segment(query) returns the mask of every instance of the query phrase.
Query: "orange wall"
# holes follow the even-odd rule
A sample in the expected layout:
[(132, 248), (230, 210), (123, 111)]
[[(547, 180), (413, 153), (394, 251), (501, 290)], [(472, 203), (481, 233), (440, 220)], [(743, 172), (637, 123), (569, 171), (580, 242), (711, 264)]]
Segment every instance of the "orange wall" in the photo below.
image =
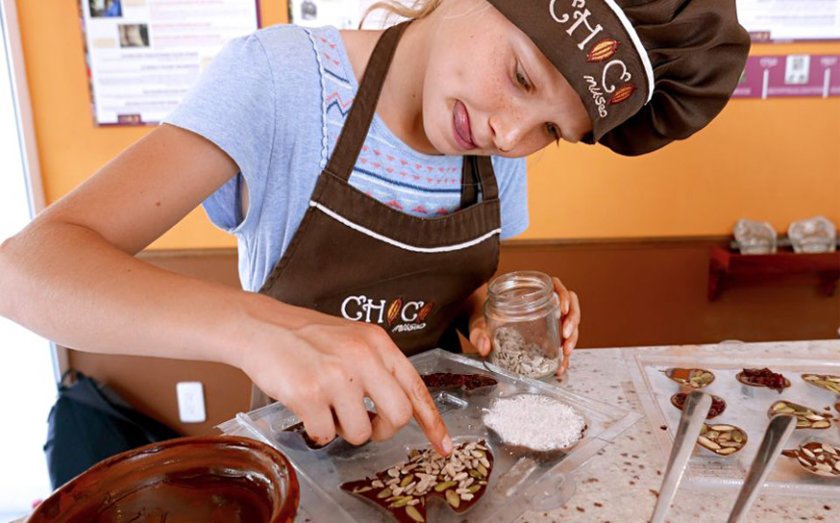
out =
[[(768, 220), (782, 232), (790, 221), (820, 213), (840, 224), (840, 98), (734, 101), (710, 127), (685, 143), (677, 144), (643, 158), (629, 159), (615, 156), (598, 147), (564, 146), (539, 153), (529, 160), (531, 226), (522, 238), (587, 238), (716, 235), (728, 234), (739, 216)], [(46, 199), (49, 203), (66, 194), (118, 153), (149, 131), (150, 127), (96, 128), (92, 121), (77, 3), (17, 0)], [(233, 238), (211, 227), (202, 210), (196, 210), (154, 244), (152, 248), (209, 248), (234, 246)], [(754, 51), (762, 54), (801, 52), (840, 54), (840, 44), (764, 45)], [(261, 0), (263, 26), (286, 21), (286, 1)]]

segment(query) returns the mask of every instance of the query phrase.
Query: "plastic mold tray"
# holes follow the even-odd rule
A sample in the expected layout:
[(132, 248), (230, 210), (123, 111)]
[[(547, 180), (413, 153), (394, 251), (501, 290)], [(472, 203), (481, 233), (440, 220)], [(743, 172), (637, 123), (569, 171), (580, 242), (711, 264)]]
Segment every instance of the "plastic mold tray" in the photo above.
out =
[[(666, 461), (681, 414), (670, 402), (671, 395), (680, 391), (680, 386), (660, 371), (673, 367), (708, 369), (716, 375), (715, 381), (701, 390), (722, 397), (726, 402), (726, 411), (706, 423), (724, 423), (739, 426), (747, 432), (748, 440), (744, 449), (729, 457), (722, 457), (696, 446), (688, 466), (683, 486), (701, 490), (738, 490), (756, 454), (769, 422), (767, 412), (771, 404), (779, 400), (786, 400), (806, 406), (820, 413), (831, 413), (837, 420), (838, 414), (833, 407), (840, 398), (829, 391), (809, 384), (801, 378), (804, 373), (840, 375), (840, 361), (812, 358), (802, 355), (727, 353), (725, 345), (714, 352), (699, 348), (689, 353), (683, 348), (666, 351), (648, 351), (641, 349), (626, 352), (625, 357), (646, 414), (654, 427), (666, 426), (667, 430), (655, 430)], [(780, 456), (765, 483), (762, 494), (819, 497), (827, 499), (840, 499), (840, 479), (814, 476), (804, 471), (790, 458)], [(734, 376), (744, 368), (765, 368), (782, 373), (792, 384), (781, 393), (767, 388), (742, 385)], [(840, 441), (837, 422), (826, 430), (796, 429), (784, 447), (790, 449), (811, 438), (835, 442)]]
[[(489, 363), (437, 349), (410, 358), (421, 374), (440, 372), (487, 375), (497, 379), (497, 385), (469, 391), (453, 390), (431, 392), (456, 444), (465, 440), (486, 439), (495, 458), (491, 479), (484, 497), (466, 513), (456, 514), (441, 503), (433, 502), (428, 508), (427, 521), (512, 521), (527, 510), (547, 511), (561, 506), (573, 495), (574, 487), (570, 474), (620, 433), (641, 418), (639, 414), (627, 411), (568, 392), (550, 383), (517, 377)], [(429, 443), (413, 421), (389, 441), (354, 447), (339, 439), (318, 450), (308, 449), (300, 434), (283, 430), (300, 421), (287, 409), (276, 403), (248, 413), (243, 413), (218, 427), (225, 433), (250, 436), (265, 441), (283, 452), (294, 463), (302, 488), (302, 522), (307, 516), (316, 521), (394, 521), (386, 511), (339, 489), (339, 484), (369, 476), (405, 459), (411, 449), (428, 447)], [(583, 439), (566, 453), (552, 454), (550, 459), (525, 455), (508, 449), (482, 424), (482, 414), (494, 399), (524, 393), (539, 394), (555, 398), (573, 407), (586, 418), (588, 429)]]

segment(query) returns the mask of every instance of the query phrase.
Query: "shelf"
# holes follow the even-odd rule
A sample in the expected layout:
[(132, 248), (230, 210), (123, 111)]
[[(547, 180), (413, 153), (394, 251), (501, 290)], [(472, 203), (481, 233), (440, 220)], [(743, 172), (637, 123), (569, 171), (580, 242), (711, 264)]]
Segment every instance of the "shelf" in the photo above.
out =
[(822, 294), (833, 297), (840, 277), (840, 252), (813, 254), (799, 254), (791, 252), (781, 252), (763, 255), (745, 255), (720, 247), (713, 247), (710, 251), (709, 270), (708, 297), (710, 301), (715, 300), (721, 293), (727, 282), (737, 279), (749, 279), (753, 281), (773, 281), (785, 276), (796, 275), (813, 275)]

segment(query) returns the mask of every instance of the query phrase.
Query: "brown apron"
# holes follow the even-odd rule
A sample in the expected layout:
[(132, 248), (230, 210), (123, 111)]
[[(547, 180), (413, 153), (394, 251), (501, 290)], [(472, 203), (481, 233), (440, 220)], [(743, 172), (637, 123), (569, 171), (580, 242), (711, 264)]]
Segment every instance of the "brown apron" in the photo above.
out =
[[(352, 320), (374, 323), (383, 327), (404, 353), (411, 354), (436, 347), (472, 292), (487, 281), (496, 270), (499, 251), (500, 213), (497, 186), (489, 157), (464, 156), (462, 178), (461, 209), (449, 215), (428, 219), (407, 215), (363, 193), (348, 183), (374, 114), (382, 86), (398, 42), (408, 23), (404, 23), (385, 30), (373, 52), (333, 154), (318, 179), (305, 215), (289, 246), (259, 291), (288, 304), (305, 307)], [(265, 404), (270, 400), (254, 386), (252, 409)], [(478, 198), (477, 183), (480, 187), (481, 202)]]

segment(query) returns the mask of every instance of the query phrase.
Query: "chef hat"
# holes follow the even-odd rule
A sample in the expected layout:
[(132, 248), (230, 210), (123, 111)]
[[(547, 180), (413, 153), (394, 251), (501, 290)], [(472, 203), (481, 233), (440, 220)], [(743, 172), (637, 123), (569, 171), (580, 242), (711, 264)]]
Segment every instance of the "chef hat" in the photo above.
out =
[(750, 44), (748, 33), (738, 24), (734, 0), (487, 0), (502, 14), (529, 36), (579, 94), (593, 123), (593, 133), (584, 140), (589, 143), (600, 142), (619, 154), (638, 155), (653, 151), (675, 140), (686, 138), (706, 125), (721, 111), (730, 97), (743, 71)]

